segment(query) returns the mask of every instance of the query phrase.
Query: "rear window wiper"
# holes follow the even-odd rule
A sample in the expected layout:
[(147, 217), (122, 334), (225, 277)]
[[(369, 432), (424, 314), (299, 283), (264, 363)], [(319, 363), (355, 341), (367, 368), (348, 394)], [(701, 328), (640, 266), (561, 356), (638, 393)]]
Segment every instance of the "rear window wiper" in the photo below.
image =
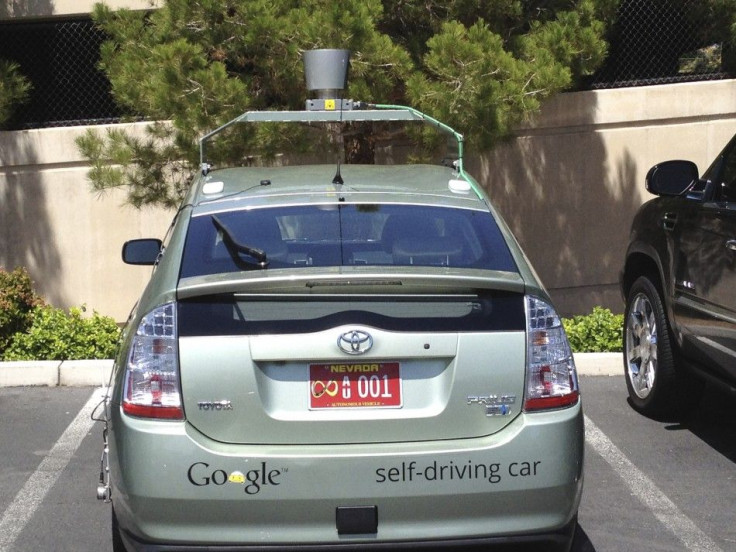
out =
[[(242, 243), (238, 241), (228, 227), (216, 216), (212, 214), (211, 218), (213, 223), (222, 236), (223, 242), (231, 256), (239, 268), (248, 269), (256, 266), (262, 268), (267, 268), (269, 263), (266, 252), (260, 249)], [(240, 257), (239, 253), (243, 253), (258, 261), (255, 263), (244, 260)]]

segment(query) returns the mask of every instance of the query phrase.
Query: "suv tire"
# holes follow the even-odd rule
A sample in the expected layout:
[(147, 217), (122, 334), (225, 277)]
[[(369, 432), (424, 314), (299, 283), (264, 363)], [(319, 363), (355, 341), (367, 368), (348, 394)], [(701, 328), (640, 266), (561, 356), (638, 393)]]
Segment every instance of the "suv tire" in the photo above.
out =
[(677, 372), (673, 338), (659, 291), (648, 277), (640, 276), (629, 290), (625, 313), (623, 338), (624, 346), (624, 370), (630, 401), (637, 410), (650, 417), (659, 417), (677, 413), (682, 404), (686, 389), (684, 380)]

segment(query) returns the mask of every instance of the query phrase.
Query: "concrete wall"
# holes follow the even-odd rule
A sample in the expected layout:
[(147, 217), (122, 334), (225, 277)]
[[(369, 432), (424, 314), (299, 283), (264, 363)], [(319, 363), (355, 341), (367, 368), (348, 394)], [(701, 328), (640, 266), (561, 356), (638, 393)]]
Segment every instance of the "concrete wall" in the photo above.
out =
[[(47, 18), (52, 17), (85, 15), (91, 12), (95, 3), (101, 0), (0, 0), (0, 20), (7, 19)], [(124, 8), (133, 9), (150, 9), (156, 7), (161, 3), (156, 0), (105, 0), (104, 3), (114, 9)]]
[[(617, 288), (617, 275), (623, 261), (630, 222), (637, 207), (648, 197), (643, 185), (647, 169), (661, 159), (690, 158), (703, 169), (736, 131), (736, 80), (565, 94), (552, 100), (534, 122), (524, 128), (508, 143), (485, 155), (469, 155), (468, 167), (490, 193), (565, 315), (588, 312), (597, 303), (621, 312), (622, 306)], [(138, 237), (162, 237), (173, 213), (155, 209), (136, 210), (124, 205), (124, 195), (116, 193), (98, 196), (90, 192), (85, 163), (74, 146), (74, 138), (84, 131), (78, 127), (0, 133), (0, 267), (27, 266), (41, 293), (59, 307), (85, 303), (90, 308), (124, 321), (151, 270), (122, 264), (119, 249), (125, 240)]]
[[(137, 210), (126, 205), (123, 193), (96, 194), (91, 192), (86, 176), (87, 167), (73, 140), (85, 131), (81, 126), (10, 132), (0, 132), (0, 267), (11, 269), (17, 266), (27, 267), (40, 293), (56, 306), (84, 305), (123, 322), (150, 274), (150, 267), (133, 267), (122, 263), (120, 254), (123, 241), (137, 237), (163, 237), (173, 213), (157, 209)], [(140, 131), (142, 125), (129, 125), (133, 131)]]
[(536, 120), (520, 130), (510, 142), (489, 153), (469, 160), (468, 169), (480, 179), (516, 235), (560, 309), (566, 315), (589, 312), (594, 305), (603, 305), (619, 313), (624, 309), (617, 283), (625, 252), (631, 220), (640, 204), (652, 197), (644, 189), (644, 177), (651, 166), (663, 160), (681, 158), (696, 161), (702, 173), (736, 131), (736, 80), (728, 80), (562, 94), (550, 101)]

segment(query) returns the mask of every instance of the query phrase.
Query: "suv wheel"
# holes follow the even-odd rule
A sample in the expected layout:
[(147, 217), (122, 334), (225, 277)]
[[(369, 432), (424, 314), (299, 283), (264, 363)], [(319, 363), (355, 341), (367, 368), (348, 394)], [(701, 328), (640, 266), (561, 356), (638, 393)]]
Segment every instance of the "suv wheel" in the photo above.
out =
[(682, 404), (684, 385), (675, 368), (675, 358), (670, 327), (665, 314), (661, 297), (655, 285), (647, 277), (642, 276), (635, 281), (628, 294), (625, 316), (624, 339), (624, 363), (626, 382), (630, 399), (636, 409), (648, 416), (659, 416), (675, 413)]

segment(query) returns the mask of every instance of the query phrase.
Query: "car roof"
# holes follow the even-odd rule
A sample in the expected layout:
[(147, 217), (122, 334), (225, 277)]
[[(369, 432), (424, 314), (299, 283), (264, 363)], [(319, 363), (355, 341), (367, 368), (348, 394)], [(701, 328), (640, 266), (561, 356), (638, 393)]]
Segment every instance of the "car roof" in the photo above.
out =
[(338, 171), (337, 164), (321, 165), (231, 168), (211, 171), (194, 186), (188, 203), (195, 207), (195, 214), (203, 214), (225, 210), (234, 210), (250, 207), (262, 207), (289, 204), (311, 204), (337, 201), (351, 203), (419, 203), (484, 210), (488, 210), (485, 198), (476, 183), (466, 175), (461, 176), (452, 168), (442, 166), (418, 164), (400, 165), (341, 165), (339, 171), (343, 184), (332, 183)]

